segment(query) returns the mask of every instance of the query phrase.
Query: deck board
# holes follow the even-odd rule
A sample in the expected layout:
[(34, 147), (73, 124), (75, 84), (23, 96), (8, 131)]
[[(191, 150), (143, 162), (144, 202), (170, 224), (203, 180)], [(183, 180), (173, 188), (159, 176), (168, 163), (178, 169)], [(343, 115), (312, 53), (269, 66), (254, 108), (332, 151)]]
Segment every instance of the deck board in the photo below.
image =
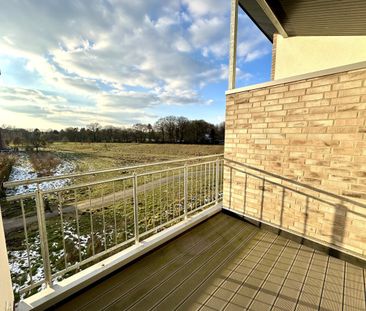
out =
[[(275, 262), (276, 258), (280, 258), (281, 252), (285, 249), (286, 245), (286, 239), (277, 236), (273, 242), (268, 248), (264, 247), (261, 251), (262, 251), (261, 257), (258, 258), (253, 268), (249, 272), (247, 276), (242, 280), (240, 285), (238, 289), (233, 296), (229, 299), (228, 303), (233, 303), (247, 308), (254, 297), (257, 291), (261, 286), (262, 282), (270, 271), (274, 262)], [(246, 262), (243, 263), (243, 268), (246, 268)]]
[(213, 307), (220, 309), (224, 307), (227, 303), (235, 294), (239, 290), (242, 280), (249, 275), (250, 271), (253, 271), (253, 268), (257, 262), (263, 252), (263, 247), (267, 248), (271, 246), (275, 239), (275, 237), (271, 235), (267, 235), (262, 238), (260, 243), (255, 246), (252, 250), (251, 254), (246, 258), (244, 264), (242, 261), (231, 274), (228, 279), (223, 282), (216, 291), (212, 293), (210, 298), (204, 303), (205, 307), (202, 309), (207, 309)]
[(316, 252), (315, 251), (312, 265), (311, 265), (301, 293), (300, 294), (296, 309), (297, 310), (302, 311), (313, 310), (314, 306), (318, 306), (320, 302), (322, 290), (322, 286), (319, 286), (319, 284), (323, 284), (325, 276), (327, 265), (327, 257), (320, 253)]
[(324, 288), (321, 299), (320, 310), (336, 310), (343, 304), (344, 292), (344, 270), (345, 262), (334, 258), (330, 256), (327, 272), (326, 272)]
[(366, 309), (364, 297), (365, 293), (363, 274), (362, 269), (346, 263), (346, 270), (345, 277), (346, 275), (345, 284), (345, 295), (344, 304), (347, 310), (361, 311)]
[(205, 305), (206, 301), (210, 299), (222, 286), (229, 278), (235, 277), (236, 267), (238, 266), (252, 254), (256, 247), (263, 239), (266, 234), (263, 230), (259, 232), (256, 232), (256, 236), (252, 237), (245, 247), (241, 248), (241, 253), (233, 259), (231, 263), (213, 275), (208, 279), (197, 289), (189, 294), (183, 302), (179, 306), (177, 310), (193, 310)]
[(217, 257), (212, 260), (208, 262), (200, 269), (194, 274), (193, 274), (183, 282), (181, 281), (179, 285), (172, 291), (169, 294), (162, 302), (157, 305), (157, 309), (169, 310), (177, 308), (192, 292), (196, 292), (202, 285), (206, 283), (208, 279), (212, 276), (220, 273), (224, 269), (226, 268), (228, 263), (232, 261), (232, 259), (238, 251), (242, 249), (245, 244), (257, 233), (257, 230), (251, 230), (251, 228), (247, 228), (247, 233), (249, 234), (244, 233), (241, 237), (245, 237), (236, 245), (234, 250), (229, 249), (229, 252), (225, 252), (224, 258)]
[(56, 306), (52, 310), (225, 310), (339, 310), (343, 305), (345, 310), (365, 310), (365, 295), (366, 271), (358, 267), (282, 237), (222, 213), (215, 216), (114, 274)]
[(302, 287), (306, 272), (313, 254), (313, 250), (305, 246), (301, 246), (299, 253), (290, 270), (284, 281), (283, 285), (277, 296), (275, 301), (273, 310), (295, 310), (297, 302), (297, 298)]
[(281, 257), (276, 264), (266, 280), (265, 280), (263, 285), (258, 289), (257, 294), (254, 300), (252, 300), (250, 307), (251, 310), (268, 310), (271, 308), (276, 297), (275, 294), (279, 291), (282, 281), (285, 277), (287, 271), (290, 265), (294, 259), (300, 247), (301, 246), (291, 241), (290, 240), (284, 252)]

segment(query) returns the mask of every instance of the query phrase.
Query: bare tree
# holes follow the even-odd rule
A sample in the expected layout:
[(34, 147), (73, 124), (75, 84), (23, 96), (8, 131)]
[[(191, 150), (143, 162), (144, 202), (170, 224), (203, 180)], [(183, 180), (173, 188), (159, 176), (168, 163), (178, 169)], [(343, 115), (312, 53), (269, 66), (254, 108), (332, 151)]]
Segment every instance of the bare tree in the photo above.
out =
[(165, 143), (166, 126), (166, 122), (165, 118), (160, 118), (155, 124), (156, 131), (159, 132), (160, 136), (160, 138), (161, 142)]
[(33, 132), (32, 139), (32, 145), (36, 150), (36, 152), (39, 152), (39, 148), (41, 147), (45, 147), (46, 145), (46, 141), (43, 139), (42, 134), (40, 130), (36, 128)]
[(183, 117), (179, 117), (178, 119), (177, 117), (177, 141), (180, 141), (178, 142), (182, 143), (185, 141), (184, 137), (189, 125), (189, 121), (190, 122), (187, 118)]
[(101, 125), (99, 123), (95, 122), (96, 123), (92, 123), (87, 126), (88, 129), (92, 132), (93, 138), (93, 142), (96, 142), (97, 140), (98, 133), (101, 128)]

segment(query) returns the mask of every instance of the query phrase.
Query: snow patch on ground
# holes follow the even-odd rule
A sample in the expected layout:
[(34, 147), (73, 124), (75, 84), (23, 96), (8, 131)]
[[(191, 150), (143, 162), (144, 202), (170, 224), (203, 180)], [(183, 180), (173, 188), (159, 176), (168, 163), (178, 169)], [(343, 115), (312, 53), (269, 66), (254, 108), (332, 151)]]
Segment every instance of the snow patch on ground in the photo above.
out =
[[(9, 181), (14, 181), (32, 179), (37, 178), (37, 174), (34, 170), (29, 160), (29, 155), (23, 154), (18, 157), (18, 159), (12, 169), (11, 173), (9, 177)], [(63, 160), (56, 168), (53, 173), (53, 176), (58, 176), (71, 173), (76, 169), (73, 163), (68, 161)], [(70, 179), (61, 179), (63, 180), (58, 180), (47, 182), (40, 184), (40, 189), (45, 191), (59, 188), (70, 184)], [(36, 191), (36, 184), (29, 185), (19, 186), (12, 189), (7, 190), (7, 195), (17, 195), (21, 194), (30, 193)]]
[[(12, 277), (14, 293), (19, 293), (20, 290), (34, 283), (44, 280), (44, 275), (43, 262), (41, 254), (40, 241), (39, 234), (34, 237), (30, 238), (28, 242), (29, 252), (29, 261), (28, 258), (28, 253), (25, 239), (22, 244), (25, 249), (21, 250), (9, 251), (8, 254), (10, 270)], [(64, 229), (65, 241), (70, 241), (69, 245), (73, 245), (75, 249), (69, 249), (66, 243), (66, 254), (73, 252), (79, 253), (79, 242), (80, 244), (80, 250), (82, 258), (85, 259), (88, 255), (88, 247), (91, 242), (91, 236), (88, 234), (78, 236), (74, 228), (71, 223), (65, 222), (64, 225)], [(49, 244), (49, 250), (52, 273), (60, 271), (56, 268), (56, 264), (64, 261), (65, 251), (63, 248), (62, 238)], [(63, 279), (63, 277), (59, 276), (53, 280), (54, 284)], [(95, 238), (102, 239), (102, 234), (95, 233)], [(44, 288), (44, 284), (36, 290), (40, 291)], [(25, 298), (27, 294), (21, 294), (20, 299)], [(68, 267), (69, 266), (75, 263), (67, 262)]]
[[(9, 251), (8, 254), (10, 270), (12, 277), (14, 293), (19, 293), (20, 290), (34, 283), (44, 280), (44, 276), (43, 261), (41, 253), (41, 248), (39, 235), (29, 238), (28, 244), (29, 250), (29, 260), (26, 241), (25, 239), (22, 244), (23, 249), (19, 250)], [(79, 258), (78, 254), (80, 247), (81, 258), (85, 259), (91, 255), (88, 251), (91, 244), (91, 236), (88, 234), (81, 234), (79, 237), (76, 231), (75, 233), (76, 228), (73, 227), (73, 224), (66, 221), (64, 224), (64, 240), (71, 243), (66, 243), (66, 250), (63, 249), (63, 244), (62, 239), (53, 242), (49, 246), (49, 250), (52, 274), (59, 271), (56, 267), (57, 263), (64, 262), (64, 258), (74, 252), (75, 258)], [(103, 241), (103, 237), (102, 233), (96, 232), (94, 234), (94, 239), (97, 240)], [(64, 278), (60, 276), (52, 280), (55, 284)], [(67, 266), (71, 266), (80, 260), (77, 260), (73, 262), (67, 261)], [(44, 287), (43, 285), (36, 290), (41, 291)], [(25, 298), (25, 294), (21, 294), (19, 298)]]
[[(10, 251), (8, 252), (8, 256), (11, 275), (12, 275), (13, 287), (14, 292), (18, 293), (20, 289), (26, 286), (31, 284), (31, 282), (35, 283), (42, 280), (44, 277), (44, 273), (41, 256), (40, 249), (40, 240), (38, 235), (29, 244), (29, 259), (27, 249), (22, 250)], [(31, 267), (31, 273), (28, 272), (30, 271), (29, 267)], [(25, 297), (21, 294), (21, 298)]]

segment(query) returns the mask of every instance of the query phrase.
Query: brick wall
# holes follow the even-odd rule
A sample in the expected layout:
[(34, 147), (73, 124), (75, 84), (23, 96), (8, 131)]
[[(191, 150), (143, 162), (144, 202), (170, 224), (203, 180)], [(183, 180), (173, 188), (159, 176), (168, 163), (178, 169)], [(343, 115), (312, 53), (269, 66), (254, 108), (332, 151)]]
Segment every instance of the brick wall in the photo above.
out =
[[(314, 187), (314, 189), (305, 188), (273, 176), (232, 163), (233, 169), (226, 168), (224, 179), (224, 206), (253, 217), (319, 241), (366, 256), (366, 204), (366, 168), (366, 69), (362, 69), (267, 87), (233, 94), (227, 96), (225, 152), (225, 157), (299, 182)], [(336, 198), (320, 192), (316, 189), (321, 189), (340, 196)]]

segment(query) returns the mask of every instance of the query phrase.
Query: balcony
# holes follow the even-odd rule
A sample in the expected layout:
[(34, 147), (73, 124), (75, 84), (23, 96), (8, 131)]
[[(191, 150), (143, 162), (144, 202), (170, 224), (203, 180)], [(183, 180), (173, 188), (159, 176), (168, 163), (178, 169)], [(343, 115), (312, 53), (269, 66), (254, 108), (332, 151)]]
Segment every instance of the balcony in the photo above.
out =
[[(3, 222), (9, 256), (13, 286), (16, 301), (20, 299), (19, 310), (35, 307), (48, 307), (76, 290), (86, 286), (162, 244), (209, 217), (220, 210), (219, 204), (222, 199), (223, 155), (215, 155), (194, 158), (84, 173), (5, 183), (4, 186), (11, 189), (22, 187), (29, 192), (18, 195), (8, 191), (7, 201), (2, 207), (4, 217)], [(54, 189), (46, 189), (43, 183), (66, 179), (69, 185)]]
[[(216, 155), (190, 159), (48, 178), (4, 184), (9, 188), (35, 184), (35, 192), (7, 197), (9, 206), (19, 212), (16, 221), (3, 220), (8, 245), (9, 259), (14, 266), (11, 256), (21, 253), (20, 261), (24, 264), (21, 272), (12, 269), (12, 280), (19, 310), (52, 308), (52, 310), (174, 310), (208, 309), (273, 310), (365, 310), (366, 267), (363, 258), (324, 245), (306, 236), (252, 216), (247, 204), (254, 204), (248, 179), (253, 178), (265, 183), (258, 198), (263, 198), (269, 182), (288, 191), (303, 189), (313, 192), (312, 201), (318, 194), (329, 196), (333, 194), (287, 179), (276, 182), (279, 176)], [(62, 188), (42, 191), (42, 183), (51, 179), (68, 179), (73, 182)], [(15, 251), (12, 239), (14, 233), (22, 237)], [(238, 188), (246, 203), (239, 209)], [(295, 189), (284, 183), (295, 183)], [(221, 202), (224, 194), (224, 208)]]

